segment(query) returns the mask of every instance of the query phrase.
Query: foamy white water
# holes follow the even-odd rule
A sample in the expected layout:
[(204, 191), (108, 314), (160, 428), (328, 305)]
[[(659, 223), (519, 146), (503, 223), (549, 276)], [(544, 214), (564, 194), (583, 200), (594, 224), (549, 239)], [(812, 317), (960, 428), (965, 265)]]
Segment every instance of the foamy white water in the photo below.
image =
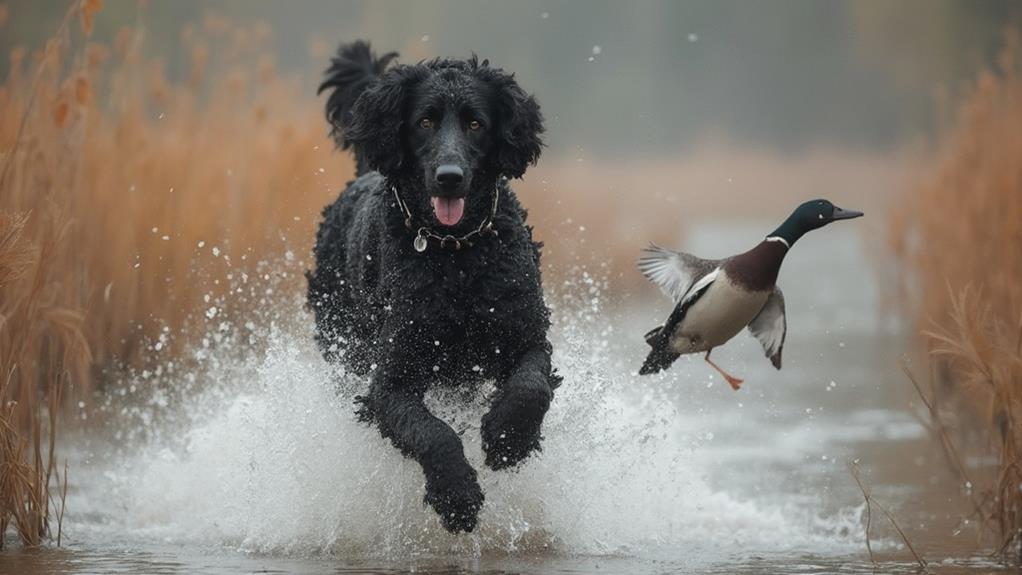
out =
[[(747, 490), (748, 482), (713, 484), (709, 478), (728, 474), (721, 466), (735, 464), (728, 445), (711, 439), (728, 426), (715, 424), (702, 407), (685, 408), (665, 399), (657, 381), (637, 379), (615, 342), (615, 320), (604, 312), (598, 283), (581, 271), (575, 280), (555, 290), (555, 364), (565, 378), (544, 424), (544, 450), (512, 472), (492, 472), (483, 465), (477, 424), (485, 408), (485, 390), (469, 397), (431, 395), (430, 406), (462, 432), (467, 458), (477, 467), (487, 499), (475, 534), (454, 536), (443, 530), (433, 511), (423, 506), (423, 476), (417, 464), (402, 457), (376, 430), (356, 421), (352, 400), (368, 383), (323, 362), (311, 337), (312, 323), (296, 300), (277, 303), (275, 312), (232, 323), (222, 311), (209, 323), (211, 334), (197, 352), (198, 366), (140, 378), (133, 387), (143, 407), (119, 408), (138, 427), (135, 439), (88, 464), (68, 505), (73, 513), (65, 532), (84, 541), (114, 538), (164, 544), (224, 547), (269, 554), (375, 557), (390, 560), (423, 556), (554, 556), (605, 555), (638, 557), (683, 552), (689, 565), (736, 554), (845, 553), (859, 546), (860, 507), (826, 511), (812, 493), (792, 496), (788, 487)], [(192, 390), (173, 400), (175, 385)], [(683, 366), (677, 378), (690, 381)]]
[[(487, 499), (476, 533), (451, 537), (422, 503), (422, 471), (353, 416), (352, 398), (368, 384), (324, 363), (311, 340), (312, 323), (295, 292), (295, 276), (307, 266), (289, 254), (247, 277), (216, 257), (224, 299), (214, 297), (196, 320), (203, 334), (188, 354), (166, 355), (177, 334), (166, 331), (150, 345), (151, 367), (122, 377), (109, 388), (100, 407), (83, 409), (84, 426), (63, 435), (71, 482), (63, 533), (65, 549), (46, 553), (6, 553), (0, 557), (0, 573), (103, 572), (148, 573), (355, 572), (630, 573), (874, 573), (865, 548), (862, 498), (847, 468), (858, 460), (878, 499), (899, 519), (936, 574), (955, 575), (1015, 570), (975, 555), (975, 546), (957, 518), (969, 515), (958, 486), (911, 412), (914, 395), (896, 366), (903, 337), (883, 311), (856, 235), (838, 227), (797, 246), (781, 274), (790, 320), (782, 372), (773, 370), (755, 339), (742, 335), (714, 352), (714, 358), (747, 381), (736, 394), (698, 357), (684, 357), (665, 373), (645, 379), (633, 375), (646, 351), (640, 335), (669, 312), (670, 302), (610, 294), (580, 267), (563, 284), (547, 278), (548, 301), (554, 309), (554, 362), (565, 378), (545, 422), (544, 451), (511, 473), (484, 469), (477, 431), (487, 392), (431, 394), (428, 405), (462, 432), (467, 454), (479, 471)], [(696, 229), (687, 247), (713, 258), (743, 248), (751, 226), (710, 225)], [(919, 569), (892, 529), (874, 515), (872, 540), (885, 572), (916, 573)]]

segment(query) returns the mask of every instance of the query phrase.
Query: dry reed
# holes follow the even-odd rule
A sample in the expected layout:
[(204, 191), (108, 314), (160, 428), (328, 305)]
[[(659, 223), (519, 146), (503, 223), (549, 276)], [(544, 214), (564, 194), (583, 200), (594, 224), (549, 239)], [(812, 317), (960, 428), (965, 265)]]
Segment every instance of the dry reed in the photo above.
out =
[(92, 0), (72, 3), (53, 38), (36, 51), (13, 50), (10, 71), (0, 90), (0, 371), (3, 375), (0, 418), (0, 527), (14, 526), (24, 543), (35, 546), (48, 534), (51, 511), (49, 491), (55, 465), (55, 437), (61, 396), (70, 386), (78, 399), (89, 400), (92, 371), (115, 360), (136, 361), (147, 342), (167, 328), (179, 330), (188, 316), (219, 285), (215, 276), (207, 282), (194, 281), (201, 257), (221, 259), (217, 273), (244, 272), (258, 255), (280, 253), (291, 229), (307, 244), (318, 211), (350, 175), (350, 163), (332, 156), (318, 106), (293, 106), (306, 86), (277, 75), (265, 49), (270, 36), (267, 27), (232, 28), (215, 19), (182, 32), (182, 45), (192, 62), (188, 75), (178, 82), (166, 79), (161, 61), (144, 58), (139, 30), (122, 30), (110, 47), (89, 38), (102, 2)]
[[(1022, 553), (1022, 427), (1022, 257), (1022, 105), (1022, 51), (1017, 34), (1009, 33), (996, 70), (981, 73), (943, 142), (940, 159), (932, 176), (906, 194), (890, 220), (892, 245), (903, 270), (905, 300), (928, 345), (939, 381), (930, 399), (916, 386), (928, 406), (956, 401), (964, 404), (989, 441), (978, 449), (992, 450), (999, 463), (995, 479), (985, 489), (990, 495), (982, 499), (981, 515), (1000, 527), (1000, 549), (1016, 548)], [(930, 410), (944, 450), (960, 477), (966, 471), (947, 437), (947, 424), (937, 409)]]
[[(25, 545), (38, 545), (50, 534), (51, 508), (50, 489), (56, 463), (55, 443), (63, 393), (74, 373), (82, 374), (90, 358), (80, 330), (81, 316), (78, 311), (64, 306), (60, 279), (64, 273), (49, 258), (62, 248), (66, 227), (58, 223), (56, 230), (43, 222), (38, 232), (41, 245), (33, 243), (25, 234), (28, 217), (0, 214), (0, 371), (0, 479), (0, 550), (4, 543), (2, 536), (11, 525)], [(62, 512), (57, 518), (58, 528), (62, 517)]]
[(223, 28), (218, 20), (209, 20), (204, 28), (187, 28), (181, 36), (192, 66), (180, 82), (166, 78), (161, 61), (145, 59), (139, 33), (123, 29), (111, 47), (68, 40), (50, 43), (52, 64), (44, 68), (41, 82), (33, 89), (23, 78), (22, 65), (16, 66), (0, 97), (0, 149), (10, 149), (17, 133), (14, 118), (28, 117), (2, 207), (22, 214), (50, 204), (66, 209), (73, 220), (69, 250), (79, 304), (86, 310), (85, 333), (98, 362), (138, 359), (146, 340), (156, 338), (164, 326), (178, 332), (189, 312), (198, 309), (216, 281), (195, 282), (200, 262), (218, 258), (238, 273), (246, 270), (252, 259), (285, 252), (283, 238), (299, 238), (295, 251), (306, 252), (318, 211), (351, 175), (349, 161), (333, 156), (318, 106), (294, 106), (306, 86), (278, 75), (264, 50), (270, 34), (265, 25), (242, 29)]
[(879, 503), (872, 495), (871, 487), (862, 480), (860, 468), (856, 460), (850, 466), (850, 472), (864, 499), (865, 511), (865, 527), (864, 531), (865, 543), (870, 560), (875, 569), (880, 567), (872, 548), (870, 532), (872, 523), (872, 510), (874, 506), (880, 510), (888, 520), (891, 526), (899, 536), (915, 560), (921, 572), (927, 572), (927, 564), (917, 551), (890, 511)]
[[(32, 123), (36, 89), (45, 87), (46, 70), (58, 64), (59, 46), (52, 42), (36, 59), (35, 76), (19, 99), (11, 90), (24, 80), (14, 72), (0, 91), (0, 206), (0, 412), (0, 549), (5, 543), (7, 530), (11, 526), (25, 545), (36, 546), (52, 535), (51, 522), (55, 518), (59, 534), (63, 517), (63, 503), (59, 511), (52, 508), (51, 482), (62, 483), (55, 475), (57, 426), (65, 390), (74, 382), (84, 382), (92, 359), (83, 332), (83, 312), (78, 303), (79, 292), (67, 267), (74, 264), (69, 250), (71, 221), (56, 190), (67, 183), (66, 174), (56, 171), (49, 173), (38, 170), (35, 163), (44, 161), (45, 149)], [(96, 5), (88, 2), (81, 9), (75, 4), (68, 10), (57, 35), (66, 35), (73, 14), (87, 15)], [(29, 189), (39, 193), (30, 203), (24, 201)], [(61, 491), (66, 496), (66, 470)], [(21, 105), (8, 107), (15, 99)]]

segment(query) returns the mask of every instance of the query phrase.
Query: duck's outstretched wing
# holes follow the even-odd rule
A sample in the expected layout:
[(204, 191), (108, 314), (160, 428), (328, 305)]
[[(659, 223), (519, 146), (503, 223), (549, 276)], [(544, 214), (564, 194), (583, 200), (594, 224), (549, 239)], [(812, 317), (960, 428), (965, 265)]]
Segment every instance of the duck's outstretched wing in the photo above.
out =
[(697, 282), (715, 270), (720, 264), (719, 260), (707, 260), (682, 252), (678, 252), (662, 248), (651, 243), (643, 252), (637, 263), (639, 269), (643, 275), (659, 287), (676, 302), (681, 301), (684, 297)]
[(685, 317), (689, 308), (704, 295), (719, 275), (720, 271), (719, 267), (699, 278), (678, 303), (664, 324), (653, 329), (644, 336), (651, 350), (639, 372), (640, 376), (658, 372), (670, 366), (681, 354), (674, 350), (671, 345), (671, 336)]
[(781, 368), (781, 361), (782, 351), (786, 335), (786, 322), (784, 300), (781, 290), (776, 286), (759, 313), (748, 326), (751, 333), (759, 340), (763, 347), (766, 355), (777, 370)]

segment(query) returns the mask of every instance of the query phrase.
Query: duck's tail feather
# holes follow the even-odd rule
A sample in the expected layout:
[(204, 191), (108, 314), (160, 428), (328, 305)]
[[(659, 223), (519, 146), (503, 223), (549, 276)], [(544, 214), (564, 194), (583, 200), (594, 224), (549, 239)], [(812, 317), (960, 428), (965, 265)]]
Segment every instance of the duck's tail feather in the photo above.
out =
[(654, 348), (647, 357), (643, 365), (639, 371), (639, 375), (645, 375), (657, 373), (665, 369), (674, 363), (681, 354), (669, 350), (665, 348)]
[(644, 338), (647, 344), (651, 346), (655, 346), (655, 341), (657, 337), (663, 329), (663, 324), (654, 328), (645, 334)]
[(639, 371), (639, 375), (646, 375), (660, 372), (674, 363), (681, 354), (674, 351), (671, 347), (667, 338), (663, 337), (663, 326), (658, 326), (645, 335), (646, 341), (652, 348), (645, 361)]

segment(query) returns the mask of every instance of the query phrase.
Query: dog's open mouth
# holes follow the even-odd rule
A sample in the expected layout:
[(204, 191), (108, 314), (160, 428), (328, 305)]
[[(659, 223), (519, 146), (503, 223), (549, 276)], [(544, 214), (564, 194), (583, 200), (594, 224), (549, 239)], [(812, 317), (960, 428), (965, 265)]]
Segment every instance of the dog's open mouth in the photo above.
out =
[(434, 196), (431, 201), (435, 216), (440, 223), (446, 226), (453, 226), (460, 222), (463, 216), (465, 203), (465, 198), (438, 197)]

